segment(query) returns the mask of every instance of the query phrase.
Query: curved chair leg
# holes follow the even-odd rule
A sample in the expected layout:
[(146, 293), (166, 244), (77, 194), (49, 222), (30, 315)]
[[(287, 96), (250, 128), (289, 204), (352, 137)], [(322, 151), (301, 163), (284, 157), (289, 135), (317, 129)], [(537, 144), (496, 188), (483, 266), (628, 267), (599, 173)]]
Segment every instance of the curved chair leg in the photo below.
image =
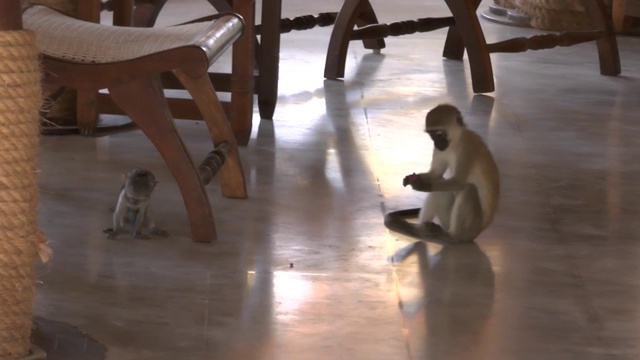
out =
[(602, 0), (582, 0), (594, 29), (604, 30), (604, 36), (596, 40), (598, 52), (601, 75), (615, 76), (620, 74), (621, 70), (620, 60), (616, 37), (613, 28), (612, 20), (607, 14), (606, 8)]
[(108, 88), (113, 99), (145, 134), (160, 152), (173, 175), (181, 191), (189, 218), (193, 241), (200, 242), (209, 242), (216, 239), (216, 231), (211, 207), (206, 191), (190, 156), (177, 131), (166, 101), (159, 76), (151, 78), (141, 78), (120, 86)]
[[(351, 35), (355, 25), (362, 26), (370, 24), (377, 24), (378, 20), (369, 1), (367, 0), (345, 0), (345, 1), (337, 16), (331, 35), (326, 56), (324, 77), (328, 79), (338, 79), (344, 77), (346, 58)], [(385, 47), (385, 42), (381, 39), (375, 40), (363, 40), (364, 48), (371, 49), (381, 49)]]
[(190, 94), (196, 103), (207, 125), (213, 144), (217, 145), (224, 141), (231, 143), (232, 148), (228, 154), (226, 161), (220, 172), (222, 193), (225, 197), (238, 198), (247, 198), (245, 179), (237, 144), (226, 116), (221, 104), (218, 99), (216, 92), (206, 73), (197, 78), (193, 78), (177, 68), (173, 72)]
[(77, 122), (79, 134), (86, 136), (94, 136), (98, 122), (98, 115), (96, 107), (97, 99), (97, 92), (92, 90), (83, 90), (77, 89), (76, 112)]
[(482, 93), (491, 92), (495, 90), (490, 55), (483, 32), (476, 14), (477, 8), (480, 2), (476, 0), (445, 0), (445, 1), (456, 21), (456, 27), (459, 31), (464, 43), (468, 55), (471, 72), (474, 93)]

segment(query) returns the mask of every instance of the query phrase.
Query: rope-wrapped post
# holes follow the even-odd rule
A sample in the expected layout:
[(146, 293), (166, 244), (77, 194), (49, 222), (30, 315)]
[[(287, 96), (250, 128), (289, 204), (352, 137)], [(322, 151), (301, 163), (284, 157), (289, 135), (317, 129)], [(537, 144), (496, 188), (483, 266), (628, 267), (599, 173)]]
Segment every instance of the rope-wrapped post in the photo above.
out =
[(205, 157), (199, 166), (198, 169), (199, 174), (202, 181), (205, 185), (209, 184), (215, 175), (217, 174), (224, 164), (228, 153), (231, 149), (231, 144), (227, 142), (223, 142), (219, 145)]
[(11, 23), (9, 19), (21, 19), (20, 2), (4, 1), (0, 6), (0, 359), (16, 359), (30, 355), (30, 336), (32, 325), (32, 299), (34, 279), (34, 263), (39, 250), (44, 257), (46, 249), (43, 236), (37, 225), (37, 212), (38, 192), (36, 159), (39, 139), (39, 111), (41, 104), (41, 75), (34, 33), (22, 30), (21, 21)]

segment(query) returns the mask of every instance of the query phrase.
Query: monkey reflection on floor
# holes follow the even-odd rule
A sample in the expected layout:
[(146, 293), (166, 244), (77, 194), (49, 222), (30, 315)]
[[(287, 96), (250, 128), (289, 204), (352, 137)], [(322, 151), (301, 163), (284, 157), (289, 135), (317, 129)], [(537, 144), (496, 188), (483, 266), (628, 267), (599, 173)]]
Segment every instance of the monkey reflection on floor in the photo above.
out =
[[(429, 193), (423, 207), (392, 212), (385, 216), (385, 224), (389, 229), (418, 238), (443, 244), (450, 243), (471, 242), (490, 224), (497, 209), (499, 197), (499, 171), (491, 153), (479, 135), (467, 128), (458, 109), (452, 105), (444, 104), (433, 108), (426, 116), (426, 131), (432, 139), (435, 148), (433, 154), (431, 168), (428, 172), (408, 175), (403, 180), (403, 186), (409, 185), (415, 190)], [(418, 224), (409, 223), (406, 218), (418, 216)], [(433, 222), (437, 218), (440, 224)]]
[(124, 230), (126, 225), (133, 225), (134, 234), (135, 238), (146, 239), (151, 235), (168, 236), (167, 232), (156, 227), (149, 208), (150, 198), (151, 194), (157, 183), (155, 177), (151, 171), (139, 168), (133, 168), (124, 177), (124, 183), (121, 189), (116, 207), (113, 216), (113, 227), (103, 231), (108, 234), (108, 239), (113, 239)]

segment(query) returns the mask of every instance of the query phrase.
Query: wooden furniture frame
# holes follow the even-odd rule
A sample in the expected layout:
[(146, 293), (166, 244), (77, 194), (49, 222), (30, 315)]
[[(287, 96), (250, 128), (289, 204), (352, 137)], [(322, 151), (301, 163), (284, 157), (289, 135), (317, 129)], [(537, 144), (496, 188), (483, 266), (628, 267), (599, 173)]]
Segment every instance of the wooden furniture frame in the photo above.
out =
[[(251, 93), (257, 95), (259, 114), (262, 119), (272, 119), (276, 108), (278, 92), (280, 40), (282, 33), (287, 33), (293, 30), (305, 30), (320, 26), (328, 26), (334, 24), (337, 13), (325, 13), (299, 16), (292, 19), (287, 18), (281, 19), (282, 0), (264, 0), (261, 15), (261, 23), (256, 26), (255, 7), (244, 0), (206, 0), (220, 13), (235, 12), (244, 17), (246, 24), (255, 24), (234, 47), (233, 65), (232, 74), (210, 73), (211, 79), (218, 90), (231, 92), (232, 96), (231, 104), (228, 108), (235, 133), (241, 144), (247, 144), (252, 126), (252, 113), (245, 111), (253, 106)], [(135, 25), (136, 20), (145, 26), (151, 26), (167, 0), (144, 0), (149, 5), (139, 14), (140, 7), (136, 7), (131, 16), (134, 0), (113, 0), (114, 19), (125, 19), (115, 24), (128, 26)], [(172, 110), (178, 118), (198, 119), (198, 113), (184, 100), (176, 100), (172, 105)], [(164, 82), (165, 88), (179, 89), (181, 85), (170, 77), (165, 77)], [(192, 20), (192, 22), (207, 21), (211, 16)], [(116, 111), (111, 107), (105, 111)], [(254, 75), (254, 68), (258, 72)], [(251, 35), (254, 40), (250, 42)]]
[[(248, 144), (252, 129), (254, 82), (254, 27), (245, 25), (245, 30), (242, 36), (234, 43), (232, 53), (232, 69), (230, 74), (214, 73), (210, 74), (210, 78), (218, 91), (230, 92), (231, 100), (222, 104), (231, 123), (231, 127), (238, 143), (244, 145)], [(92, 135), (96, 132), (98, 121), (98, 114), (124, 114), (124, 112), (113, 100), (109, 94), (101, 94), (78, 91), (76, 111), (79, 130), (81, 134)], [(196, 104), (189, 99), (175, 98), (167, 98), (169, 108), (174, 117), (180, 119), (201, 120), (202, 116)], [(134, 0), (112, 0), (112, 5), (114, 13), (114, 25), (125, 26), (132, 26), (138, 14), (135, 13)], [(101, 5), (99, 0), (78, 1), (78, 17), (84, 20), (99, 23)], [(241, 16), (246, 24), (253, 24), (255, 20), (255, 0), (234, 0), (231, 10)], [(172, 75), (163, 77), (163, 88), (168, 89), (184, 89), (183, 85)], [(153, 7), (153, 11), (148, 16), (146, 25), (153, 25), (157, 16), (165, 1), (156, 1)]]
[(628, 30), (631, 25), (631, 17), (640, 17), (640, 0), (613, 0), (612, 9), (612, 14), (614, 27), (615, 31), (619, 32), (623, 32)]
[[(223, 108), (211, 83), (207, 72), (210, 65), (240, 35), (239, 31), (226, 36), (221, 35), (230, 28), (221, 28), (235, 19), (235, 29), (242, 29), (241, 21), (237, 16), (228, 15), (219, 21), (224, 25), (209, 24), (205, 33), (197, 44), (177, 47), (123, 60), (100, 62), (72, 61), (80, 56), (57, 57), (52, 55), (53, 51), (41, 48), (44, 73), (44, 95), (53, 97), (63, 88), (77, 89), (79, 93), (94, 94), (100, 89), (109, 89), (110, 98), (123, 110), (151, 141), (162, 156), (178, 185), (183, 197), (190, 223), (192, 239), (198, 242), (209, 242), (217, 238), (212, 208), (202, 180), (178, 132), (162, 87), (161, 74), (171, 72), (189, 92), (207, 125), (213, 145), (227, 143), (231, 146), (220, 172), (220, 183), (223, 196), (234, 198), (246, 198), (246, 186), (236, 141)], [(107, 26), (93, 25), (93, 29)], [(26, 20), (25, 28), (31, 29)], [(84, 27), (88, 33), (92, 28)], [(77, 24), (82, 21), (73, 20)], [(36, 33), (38, 28), (34, 25)]]
[[(338, 79), (344, 77), (345, 64), (349, 41), (365, 39), (365, 49), (382, 49), (385, 45), (382, 39), (387, 36), (396, 36), (448, 27), (449, 29), (444, 47), (443, 56), (448, 59), (461, 60), (466, 49), (471, 71), (473, 90), (477, 93), (487, 93), (495, 90), (490, 54), (498, 52), (523, 52), (529, 50), (549, 49), (559, 46), (570, 46), (589, 41), (596, 41), (601, 74), (612, 76), (620, 74), (620, 62), (617, 44), (611, 20), (606, 14), (606, 10), (602, 0), (582, 0), (595, 30), (589, 31), (539, 35), (528, 38), (515, 38), (491, 44), (486, 41), (476, 12), (482, 0), (444, 0), (452, 13), (452, 17), (442, 18), (428, 18), (390, 24), (379, 24), (369, 0), (345, 0), (337, 19), (330, 39), (325, 66), (325, 79)], [(355, 25), (361, 27), (354, 30)]]

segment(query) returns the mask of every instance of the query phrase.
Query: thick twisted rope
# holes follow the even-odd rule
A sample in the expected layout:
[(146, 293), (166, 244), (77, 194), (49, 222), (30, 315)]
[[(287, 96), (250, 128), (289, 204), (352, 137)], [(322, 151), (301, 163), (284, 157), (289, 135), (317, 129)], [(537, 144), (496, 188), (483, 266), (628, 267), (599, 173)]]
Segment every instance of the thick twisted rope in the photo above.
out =
[(41, 73), (34, 33), (27, 31), (0, 31), (0, 359), (14, 359), (27, 355), (30, 347), (32, 296), (34, 277), (34, 261), (39, 251), (42, 257), (48, 257), (47, 248), (44, 242), (44, 238), (37, 225), (37, 214), (38, 192), (36, 161), (39, 137), (39, 111), (41, 104)]

